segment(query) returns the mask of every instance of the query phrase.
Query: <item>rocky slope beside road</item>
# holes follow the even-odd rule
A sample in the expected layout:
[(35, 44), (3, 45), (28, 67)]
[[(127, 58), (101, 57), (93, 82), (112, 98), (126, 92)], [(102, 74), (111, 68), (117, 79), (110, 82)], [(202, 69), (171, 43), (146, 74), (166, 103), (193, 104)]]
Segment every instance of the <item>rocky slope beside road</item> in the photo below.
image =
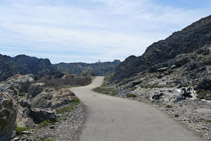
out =
[[(138, 73), (151, 72), (157, 71), (164, 67), (169, 67), (178, 68), (188, 63), (192, 65), (185, 71), (192, 71), (196, 69), (201, 68), (202, 73), (206, 68), (202, 69), (201, 65), (210, 65), (210, 55), (205, 58), (199, 56), (202, 55), (207, 55), (206, 50), (207, 50), (206, 46), (211, 46), (211, 16), (208, 16), (194, 23), (180, 31), (174, 33), (170, 36), (164, 40), (159, 41), (153, 44), (148, 47), (143, 55), (138, 57), (134, 56), (129, 57), (119, 65), (115, 71), (114, 75), (111, 80), (119, 82), (123, 79), (138, 75)], [(199, 57), (195, 58), (194, 54), (189, 54), (191, 53), (197, 51)]]
[[(133, 81), (129, 83), (121, 84), (110, 84), (107, 80), (102, 86), (95, 89), (94, 90), (98, 92), (113, 96), (117, 96), (119, 97), (132, 99), (152, 105), (166, 113), (171, 117), (181, 123), (187, 128), (202, 137), (204, 140), (211, 141), (211, 101), (203, 100), (197, 98), (197, 94), (195, 90), (191, 87), (183, 87), (178, 85), (177, 87), (169, 87), (171, 88), (165, 87), (152, 87), (149, 85), (145, 88), (139, 84), (139, 81)], [(135, 84), (137, 85), (134, 87), (128, 87)]]
[[(17, 135), (19, 136), (23, 134), (30, 134), (33, 130), (31, 129), (36, 129), (43, 125), (55, 124), (58, 120), (58, 115), (69, 111), (75, 109), (76, 105), (80, 102), (73, 92), (67, 89), (63, 88), (56, 90), (53, 88), (46, 87), (45, 83), (38, 83), (34, 75), (16, 75), (5, 81), (0, 84), (0, 140), (6, 141)], [(79, 115), (74, 115), (73, 113), (69, 113), (74, 117)], [(15, 128), (15, 134), (12, 133)], [(78, 121), (80, 126), (81, 122), (82, 121)], [(83, 118), (79, 116), (78, 119)]]
[(130, 56), (117, 67), (114, 74), (107, 76), (105, 84), (102, 87), (94, 89), (110, 95), (116, 95), (122, 97), (127, 97), (149, 103), (153, 103), (158, 108), (164, 111), (175, 118), (177, 120), (183, 123), (190, 129), (199, 134), (207, 140), (211, 140), (211, 62), (211, 16), (208, 16), (194, 23), (180, 31), (174, 33), (164, 40), (155, 43), (148, 47), (144, 54), (138, 57), (134, 56)]

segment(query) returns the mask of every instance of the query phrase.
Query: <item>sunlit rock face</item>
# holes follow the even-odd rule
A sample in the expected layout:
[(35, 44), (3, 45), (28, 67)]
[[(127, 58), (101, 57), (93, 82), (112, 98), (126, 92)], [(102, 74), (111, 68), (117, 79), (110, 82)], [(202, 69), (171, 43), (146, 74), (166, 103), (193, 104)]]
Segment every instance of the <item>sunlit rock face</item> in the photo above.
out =
[(4, 93), (0, 93), (0, 140), (3, 141), (9, 141), (11, 138), (13, 134), (13, 131), (15, 127), (15, 123), (17, 115), (17, 101), (13, 98), (9, 92), (2, 92)]

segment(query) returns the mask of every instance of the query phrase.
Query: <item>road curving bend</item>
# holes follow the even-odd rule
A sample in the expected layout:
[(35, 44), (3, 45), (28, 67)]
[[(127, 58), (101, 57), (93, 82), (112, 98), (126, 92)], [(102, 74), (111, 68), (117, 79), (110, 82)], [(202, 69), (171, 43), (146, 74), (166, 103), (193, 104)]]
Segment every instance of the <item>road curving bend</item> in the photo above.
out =
[(202, 141), (199, 137), (191, 132), (175, 121), (160, 111), (149, 105), (136, 101), (115, 97), (105, 95), (96, 93), (92, 91), (92, 89), (101, 85), (103, 81), (103, 77), (96, 77), (90, 85), (82, 87), (76, 87), (71, 89), (81, 100), (85, 104), (87, 108), (87, 118), (83, 129), (80, 138), (81, 141)]

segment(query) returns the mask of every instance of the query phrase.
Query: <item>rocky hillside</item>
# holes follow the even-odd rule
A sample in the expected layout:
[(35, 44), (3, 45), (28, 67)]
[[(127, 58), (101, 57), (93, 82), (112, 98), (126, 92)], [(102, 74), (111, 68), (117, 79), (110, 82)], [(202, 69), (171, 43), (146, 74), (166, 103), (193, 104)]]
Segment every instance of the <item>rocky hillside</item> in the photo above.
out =
[[(199, 62), (202, 66), (203, 63), (207, 64), (208, 62), (201, 62), (205, 60), (207, 56), (204, 56), (204, 60), (196, 60), (195, 56), (187, 56), (187, 54), (192, 53), (198, 50), (198, 54), (208, 53), (208, 47), (211, 43), (211, 15), (198, 21), (185, 28), (181, 31), (174, 33), (166, 39), (157, 42), (148, 47), (143, 55), (138, 57), (134, 56), (129, 57), (116, 68), (115, 74), (112, 79), (113, 81), (115, 80), (119, 81), (125, 78), (129, 78), (136, 75), (141, 72), (154, 72), (163, 67), (171, 67), (176, 64), (176, 67), (180, 67), (185, 64), (194, 62), (199, 67)], [(202, 56), (197, 59), (202, 59)], [(205, 51), (201, 50), (205, 49)]]
[[(143, 55), (138, 57), (134, 56), (129, 57), (117, 67), (114, 74), (111, 78), (111, 82), (122, 85), (123, 84), (128, 84), (132, 87), (136, 85), (144, 87), (174, 87), (179, 85), (184, 86), (193, 86), (196, 91), (197, 89), (198, 98), (203, 98), (211, 100), (211, 15), (198, 21), (185, 28), (181, 31), (173, 33), (171, 36), (164, 40), (154, 43), (150, 46), (147, 49)], [(133, 84), (131, 83), (136, 82)]]
[[(79, 78), (75, 76), (69, 77), (66, 75), (61, 76), (60, 74), (52, 73), (44, 77), (50, 78), (49, 83), (45, 78), (43, 79), (44, 76), (36, 77), (32, 74), (28, 75), (16, 75), (0, 83), (0, 141), (9, 141), (15, 135), (19, 136), (22, 134), (29, 135), (32, 131), (32, 129), (38, 129), (45, 125), (54, 125), (58, 120), (64, 112), (69, 111), (75, 108), (76, 104), (79, 104), (79, 99), (68, 89), (62, 88), (63, 83), (59, 84), (62, 87), (58, 88), (51, 84), (57, 81), (62, 82), (62, 80), (67, 81), (73, 85), (81, 85), (77, 83), (87, 78)], [(25, 135), (25, 138), (22, 140), (27, 140)], [(45, 80), (45, 82), (42, 81)]]
[(15, 57), (10, 57), (5, 55), (1, 55), (0, 53), (0, 77), (0, 81), (7, 79), (7, 78), (12, 76), (15, 74), (37, 74), (50, 71), (55, 70), (54, 66), (52, 65), (48, 59), (39, 59), (35, 57), (31, 57), (24, 55), (19, 55)]
[(115, 60), (112, 62), (101, 62), (89, 64), (85, 63), (63, 63), (55, 64), (56, 67), (59, 71), (68, 72), (72, 74), (84, 74), (88, 73), (93, 75), (102, 76), (106, 75), (110, 73), (114, 72), (114, 71), (116, 68), (121, 62), (119, 60)]
[(114, 74), (106, 76), (104, 84), (100, 87), (94, 89), (95, 91), (109, 95), (132, 99), (154, 105), (155, 106), (186, 126), (187, 128), (201, 136), (205, 140), (211, 140), (211, 102), (210, 104), (211, 96), (211, 15), (198, 21), (187, 27), (181, 31), (174, 33), (166, 39), (155, 43), (148, 47), (144, 54), (138, 57), (134, 56), (130, 56), (117, 67)]

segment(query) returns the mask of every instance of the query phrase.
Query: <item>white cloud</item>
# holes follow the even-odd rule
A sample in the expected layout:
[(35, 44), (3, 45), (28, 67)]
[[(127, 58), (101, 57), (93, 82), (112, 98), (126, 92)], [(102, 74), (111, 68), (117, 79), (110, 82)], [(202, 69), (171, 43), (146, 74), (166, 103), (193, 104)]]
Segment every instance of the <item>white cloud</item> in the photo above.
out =
[[(13, 53), (11, 48), (16, 48), (20, 52), (24, 52), (24, 48), (29, 51), (25, 53), (41, 56), (45, 55), (55, 62), (66, 60), (65, 58), (73, 58), (83, 61), (91, 61), (102, 58), (110, 60), (117, 58), (123, 59), (128, 56), (133, 54), (137, 55), (141, 55), (149, 44), (158, 40), (166, 37), (174, 31), (182, 28), (204, 16), (208, 15), (209, 10), (205, 9), (189, 10), (167, 6), (164, 6), (153, 3), (149, 0), (74, 0), (70, 1), (66, 0), (22, 0), (18, 1), (14, 0), (10, 0), (0, 3), (0, 30), (2, 31), (0, 34), (0, 43), (11, 49), (9, 54), (13, 55), (18, 52)], [(5, 48), (0, 46), (0, 52), (5, 52)], [(56, 55), (56, 51), (61, 54)], [(63, 58), (62, 56), (62, 52), (64, 53)], [(69, 53), (68, 57), (65, 54)], [(82, 57), (81, 52), (84, 57)]]

